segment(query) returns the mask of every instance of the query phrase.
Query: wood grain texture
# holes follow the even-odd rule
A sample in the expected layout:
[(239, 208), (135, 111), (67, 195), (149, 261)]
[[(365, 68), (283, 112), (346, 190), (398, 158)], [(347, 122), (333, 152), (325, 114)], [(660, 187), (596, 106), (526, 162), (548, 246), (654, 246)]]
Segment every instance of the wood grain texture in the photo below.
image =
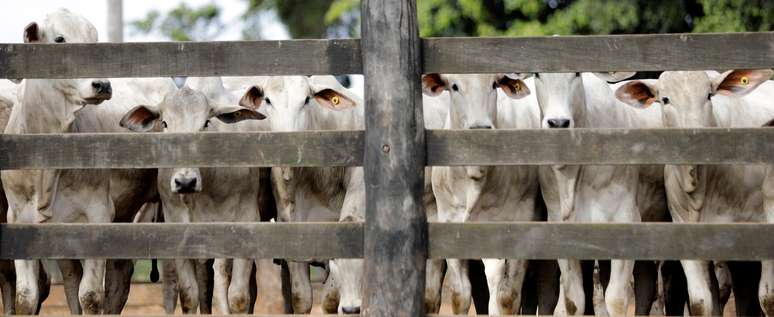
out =
[(753, 33), (697, 34), (663, 34), (541, 37), (481, 38), (430, 38), (423, 41), (424, 72), (429, 73), (487, 73), (510, 72), (566, 72), (589, 71), (636, 71), (732, 69), (774, 68), (774, 32), (759, 32)]
[(79, 168), (124, 168), (194, 166), (203, 167), (284, 165), (289, 166), (353, 166), (362, 165), (363, 131), (308, 131), (310, 132), (254, 133), (208, 133), (186, 134), (157, 133), (95, 134), (38, 134), (20, 135), (0, 134), (0, 169)]
[(427, 131), (428, 164), (433, 166), (454, 165), (508, 165), (531, 164), (537, 165), (566, 164), (591, 165), (598, 164), (743, 164), (774, 163), (774, 129), (757, 128), (743, 129), (731, 129), (712, 128), (706, 129), (555, 129), (529, 130), (431, 130)]
[(620, 224), (606, 223), (500, 223), (430, 224), (430, 258), (498, 258), (553, 259), (559, 258), (578, 259), (650, 259), (655, 260), (678, 259), (752, 260), (774, 259), (774, 240), (761, 238), (769, 236), (774, 228), (774, 224), (694, 224), (648, 223)]
[(424, 180), (425, 146), (422, 112), (420, 79), (421, 73), (421, 54), (415, 0), (364, 0), (361, 4), (365, 85), (366, 143), (364, 162), (366, 193), (366, 222), (364, 232), (365, 287), (364, 314), (372, 317), (421, 316), (424, 312), (425, 265), (427, 256), (427, 226), (422, 197)]
[(8, 224), (0, 225), (0, 258), (6, 259), (65, 258), (123, 258), (127, 259), (216, 258), (230, 257), (304, 259), (347, 258), (362, 258), (363, 238), (362, 224), (350, 223), (246, 223), (168, 224), (56, 224), (34, 225)]
[[(198, 224), (58, 224), (34, 225), (0, 224), (0, 259), (63, 258), (187, 258), (234, 257), (317, 259), (335, 258), (360, 258), (364, 256), (363, 223), (202, 223)], [(541, 259), (569, 258), (590, 259), (685, 259), (752, 260), (774, 259), (774, 240), (760, 238), (769, 236), (774, 229), (774, 224), (749, 224), (597, 223), (568, 223), (517, 222), (513, 223), (429, 223), (429, 253), (431, 258), (518, 258)]]
[(240, 41), (228, 42), (176, 42), (142, 43), (36, 44), (0, 44), (0, 78), (86, 78), (131, 77), (194, 76), (234, 76), (279, 75), (350, 74), (361, 73), (362, 66), (359, 40), (349, 39), (329, 40)]

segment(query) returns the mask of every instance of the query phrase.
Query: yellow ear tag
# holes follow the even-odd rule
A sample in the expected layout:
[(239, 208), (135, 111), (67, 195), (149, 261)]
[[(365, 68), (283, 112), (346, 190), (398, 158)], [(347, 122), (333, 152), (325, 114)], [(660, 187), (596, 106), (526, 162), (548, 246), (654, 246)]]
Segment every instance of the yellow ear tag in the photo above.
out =
[(339, 105), (340, 101), (340, 98), (337, 96), (333, 96), (331, 99), (331, 103), (335, 106)]
[(747, 85), (749, 82), (749, 80), (747, 76), (743, 76), (740, 80), (741, 84), (743, 85)]

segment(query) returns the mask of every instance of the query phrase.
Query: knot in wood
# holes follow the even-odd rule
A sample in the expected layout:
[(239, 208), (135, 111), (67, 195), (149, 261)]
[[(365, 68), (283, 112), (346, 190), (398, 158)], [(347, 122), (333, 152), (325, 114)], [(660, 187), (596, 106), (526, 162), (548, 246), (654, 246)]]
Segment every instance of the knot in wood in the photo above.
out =
[(390, 146), (388, 144), (384, 144), (382, 147), (383, 152), (385, 153), (389, 153), (390, 151)]

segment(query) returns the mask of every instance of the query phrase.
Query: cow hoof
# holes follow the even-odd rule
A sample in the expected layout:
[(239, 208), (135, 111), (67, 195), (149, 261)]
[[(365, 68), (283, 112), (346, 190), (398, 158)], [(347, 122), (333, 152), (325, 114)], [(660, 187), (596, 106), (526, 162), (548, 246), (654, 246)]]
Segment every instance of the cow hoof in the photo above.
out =
[(16, 313), (20, 315), (33, 315), (36, 313), (37, 305), (37, 298), (33, 294), (33, 290), (26, 288), (19, 288), (17, 292), (16, 297), (15, 303)]
[(246, 314), (248, 310), (248, 306), (249, 296), (235, 295), (233, 296), (229, 296), (229, 309), (232, 314)]
[(100, 314), (101, 310), (102, 302), (101, 296), (95, 291), (90, 290), (85, 292), (81, 295), (79, 297), (82, 308), (84, 314)]

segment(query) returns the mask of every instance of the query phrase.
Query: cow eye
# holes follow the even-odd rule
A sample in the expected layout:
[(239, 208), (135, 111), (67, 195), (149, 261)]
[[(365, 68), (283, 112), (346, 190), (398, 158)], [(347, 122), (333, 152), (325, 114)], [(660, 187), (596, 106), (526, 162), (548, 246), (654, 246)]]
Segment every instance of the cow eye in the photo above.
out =
[(264, 101), (269, 105), (271, 105), (272, 104), (269, 98), (265, 98)]
[(712, 100), (711, 99), (713, 95), (712, 93), (709, 93), (707, 97), (708, 100)]
[(492, 86), (493, 89), (496, 90), (498, 86), (497, 83), (498, 82), (494, 82)]
[(662, 100), (662, 104), (670, 104), (670, 99), (667, 97), (663, 97)]
[(451, 88), (452, 88), (453, 91), (459, 91), (459, 89), (457, 85), (455, 84), (453, 84)]
[(204, 126), (204, 128), (208, 128), (210, 124), (210, 120), (206, 120)]
[(580, 77), (581, 76), (580, 72), (576, 72), (575, 75), (576, 77)]
[(308, 95), (305, 99), (304, 104), (307, 105), (308, 105), (310, 101), (310, 97)]
[(161, 125), (163, 129), (166, 129), (168, 126), (166, 121), (161, 121)]
[(58, 36), (53, 40), (57, 43), (63, 43), (65, 42), (65, 38), (62, 36)]

